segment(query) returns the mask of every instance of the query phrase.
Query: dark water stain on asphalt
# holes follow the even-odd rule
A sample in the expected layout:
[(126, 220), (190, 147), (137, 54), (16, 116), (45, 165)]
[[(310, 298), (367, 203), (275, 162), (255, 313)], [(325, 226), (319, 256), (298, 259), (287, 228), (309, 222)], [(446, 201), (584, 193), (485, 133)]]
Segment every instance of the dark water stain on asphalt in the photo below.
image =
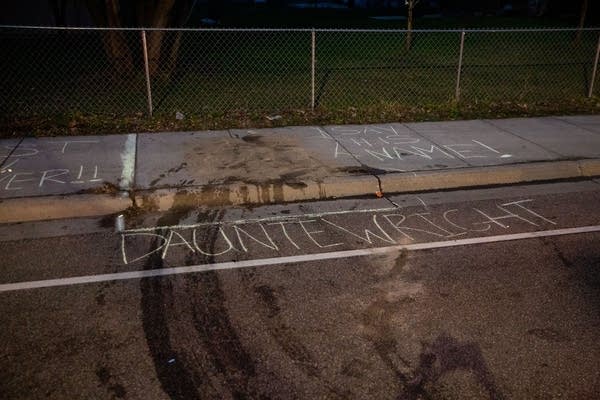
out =
[(109, 214), (102, 217), (98, 220), (98, 226), (102, 228), (108, 228), (106, 229), (114, 228), (115, 226), (115, 221), (116, 215), (114, 214)]
[(500, 400), (504, 398), (495, 383), (492, 375), (487, 366), (478, 343), (462, 342), (448, 335), (441, 334), (431, 343), (424, 346), (419, 358), (419, 364), (413, 372), (413, 378), (404, 386), (397, 400), (416, 400), (428, 396), (425, 385), (434, 385), (445, 375), (451, 372), (459, 370), (472, 372), (477, 382), (486, 392), (489, 400)]
[(394, 264), (389, 272), (386, 277), (388, 279), (392, 278), (397, 278), (404, 272), (404, 268), (406, 265), (408, 258), (408, 252), (405, 250), (401, 250), (397, 258), (395, 259)]
[[(379, 297), (365, 309), (362, 315), (362, 321), (365, 328), (365, 335), (368, 340), (371, 341), (376, 352), (380, 358), (396, 377), (401, 387), (407, 384), (408, 379), (402, 371), (410, 366), (407, 360), (400, 356), (397, 349), (398, 345), (393, 326), (391, 322), (393, 317), (400, 309), (405, 304), (414, 302), (414, 299), (407, 297), (402, 297), (395, 301), (391, 301), (386, 298), (386, 293), (381, 293)], [(402, 272), (408, 257), (406, 251), (401, 251), (390, 270), (381, 280), (387, 280), (397, 278)], [(396, 359), (403, 364), (403, 368), (397, 365)]]
[[(142, 308), (142, 321), (147, 343), (154, 362), (154, 366), (164, 392), (173, 400), (200, 400), (193, 374), (185, 367), (182, 358), (178, 356), (172, 347), (167, 317), (169, 312), (168, 303), (173, 297), (171, 281), (168, 279), (153, 278), (149, 279), (142, 279), (140, 283), (142, 296), (141, 304)], [(145, 269), (162, 268), (162, 260), (159, 253), (150, 255)], [(168, 362), (174, 358), (180, 361), (173, 363)], [(155, 248), (159, 243), (153, 243), (151, 247)]]
[(561, 261), (565, 267), (571, 269), (574, 267), (572, 263), (565, 255), (558, 246), (556, 242), (551, 240), (547, 238), (542, 238), (542, 242), (547, 246), (551, 246), (555, 253)]
[(345, 364), (341, 370), (341, 374), (350, 377), (359, 379), (363, 378), (363, 371), (367, 369), (368, 365), (363, 361), (357, 358), (354, 358), (349, 362)]
[[(95, 298), (96, 303), (100, 306), (104, 306), (106, 303), (106, 291), (110, 289), (111, 287), (115, 285), (114, 281), (110, 282), (105, 282), (99, 285), (99, 286), (96, 293)], [(116, 272), (114, 269), (112, 272)]]
[(225, 382), (227, 388), (235, 399), (255, 396), (254, 389), (250, 386), (250, 381), (256, 374), (256, 368), (253, 360), (244, 347), (229, 317), (224, 293), (221, 287), (218, 275), (214, 270), (206, 273), (193, 276), (189, 282), (193, 295), (193, 319), (195, 329), (211, 359), (213, 373), (220, 374)]
[(105, 294), (102, 292), (98, 292), (95, 298), (96, 301), (99, 306), (104, 306), (105, 304)]
[(245, 142), (250, 143), (263, 144), (262, 137), (261, 135), (246, 135), (240, 138)]
[(586, 296), (586, 302), (600, 308), (600, 259), (595, 251), (591, 249), (588, 251), (581, 251), (576, 254), (568, 256), (564, 249), (568, 249), (567, 244), (559, 245), (562, 242), (558, 239), (552, 240), (548, 238), (543, 238), (542, 241), (545, 245), (551, 248), (561, 261), (568, 272), (570, 282), (578, 286), (581, 290), (581, 294)]
[[(218, 273), (214, 271), (204, 273), (187, 277), (190, 296), (193, 306), (193, 319), (195, 330), (211, 358), (212, 366), (210, 373), (217, 373), (222, 377), (225, 385), (234, 399), (255, 398), (267, 399), (268, 397), (258, 391), (251, 382), (256, 375), (256, 366), (251, 356), (244, 346), (229, 316), (229, 311), (226, 305), (226, 298), (222, 288)], [(200, 238), (201, 242), (208, 244), (207, 253), (214, 254), (216, 241), (219, 234), (217, 229), (205, 230), (204, 237)], [(224, 215), (224, 211), (198, 216), (198, 221), (221, 221)], [(199, 262), (204, 263), (214, 263), (214, 255), (201, 255)]]
[(277, 303), (277, 299), (273, 289), (267, 285), (262, 285), (255, 288), (255, 292), (258, 294), (268, 310), (268, 317), (272, 318), (276, 316), (280, 313), (281, 309)]
[(399, 310), (403, 304), (415, 302), (410, 298), (402, 298), (395, 301), (391, 301), (381, 298), (372, 303), (365, 311), (362, 316), (363, 324), (366, 329), (366, 337), (371, 341), (376, 352), (383, 362), (389, 368), (399, 381), (400, 386), (407, 384), (407, 378), (402, 371), (400, 367), (395, 363), (397, 359), (403, 364), (406, 369), (410, 364), (398, 354), (398, 344), (393, 326), (391, 322), (392, 318)]
[(319, 373), (317, 364), (303, 344), (295, 336), (291, 329), (280, 315), (281, 310), (274, 289), (267, 285), (256, 285), (254, 281), (255, 275), (250, 271), (240, 271), (242, 278), (248, 286), (254, 287), (254, 291), (257, 295), (257, 302), (259, 314), (263, 319), (270, 333), (281, 348), (294, 363), (299, 368), (311, 377), (316, 377)]
[(116, 382), (114, 378), (107, 367), (101, 366), (96, 369), (96, 375), (102, 385), (106, 387), (112, 394), (116, 398), (120, 399), (125, 398), (127, 393), (124, 387), (120, 383)]
[[(197, 388), (198, 383), (194, 378), (194, 374), (186, 368), (183, 358), (174, 351), (171, 343), (168, 320), (169, 304), (173, 297), (172, 283), (171, 279), (152, 278), (140, 280), (142, 317), (143, 326), (149, 350), (153, 359), (155, 369), (163, 390), (172, 400), (201, 400)], [(175, 205), (173, 210), (164, 214), (157, 222), (158, 226), (173, 225), (188, 214), (189, 210)], [(152, 269), (163, 268), (163, 261), (159, 252), (155, 252), (148, 257), (144, 269)], [(150, 249), (154, 249), (161, 245), (157, 237), (151, 242)], [(167, 232), (157, 231), (161, 236)], [(175, 359), (179, 362), (168, 362)]]
[(239, 272), (244, 283), (249, 289), (254, 291), (257, 295), (257, 310), (270, 334), (284, 353), (293, 363), (298, 368), (308, 377), (318, 380), (320, 385), (327, 389), (329, 393), (328, 396), (333, 396), (334, 398), (345, 399), (352, 398), (353, 394), (347, 389), (338, 387), (332, 382), (322, 376), (317, 360), (312, 356), (310, 351), (302, 342), (302, 338), (295, 333), (293, 329), (285, 320), (281, 314), (282, 308), (275, 289), (268, 285), (258, 283), (256, 275), (252, 270), (240, 270)]
[[(155, 278), (141, 280), (143, 319), (143, 324), (148, 345), (153, 358), (157, 375), (165, 392), (173, 399), (195, 399), (228, 397), (227, 392), (235, 399), (256, 398), (269, 399), (252, 386), (252, 378), (257, 374), (254, 361), (244, 347), (229, 316), (229, 312), (226, 306), (226, 298), (217, 272), (211, 271), (205, 273), (185, 275), (185, 293), (174, 293), (171, 278)], [(189, 319), (193, 327), (191, 331), (171, 333), (169, 325), (169, 314), (180, 312), (174, 308), (174, 298), (187, 294), (190, 303), (191, 315), (181, 315), (177, 318)], [(158, 221), (157, 226), (173, 225), (190, 214), (188, 208), (174, 206), (172, 212), (166, 214)], [(213, 253), (218, 235), (218, 229), (208, 229), (198, 241), (206, 244), (206, 253)], [(201, 222), (218, 221), (224, 216), (224, 211), (210, 211), (205, 213), (200, 212), (197, 219)], [(213, 256), (201, 255), (190, 253), (186, 258), (186, 264), (214, 262)], [(151, 255), (145, 269), (163, 268), (163, 262), (158, 252)], [(187, 352), (176, 352), (174, 340), (192, 346), (201, 346), (190, 350), (192, 356), (187, 356)], [(200, 361), (192, 354), (199, 352), (208, 355)], [(161, 244), (153, 243), (150, 248), (155, 248)]]
[(555, 330), (551, 328), (534, 328), (536, 329), (531, 329), (526, 332), (529, 335), (531, 335), (537, 338), (545, 341), (558, 343), (559, 342), (566, 342), (570, 340), (570, 338)]
[[(451, 372), (458, 370), (468, 371), (472, 372), (477, 382), (487, 392), (489, 400), (498, 400), (504, 398), (496, 386), (479, 347), (476, 343), (461, 342), (448, 335), (440, 334), (432, 343), (424, 345), (419, 358), (419, 363), (416, 367), (412, 367), (409, 361), (400, 354), (397, 336), (393, 322), (393, 318), (401, 309), (405, 305), (415, 302), (413, 298), (406, 296), (393, 301), (387, 300), (386, 293), (382, 293), (363, 313), (363, 323), (366, 332), (365, 336), (372, 342), (376, 352), (384, 363), (397, 378), (399, 391), (396, 400), (416, 400), (433, 398), (426, 388), (436, 385), (442, 377)], [(389, 272), (380, 279), (385, 280), (399, 278), (404, 272), (404, 268), (408, 259), (407, 251), (401, 251)]]

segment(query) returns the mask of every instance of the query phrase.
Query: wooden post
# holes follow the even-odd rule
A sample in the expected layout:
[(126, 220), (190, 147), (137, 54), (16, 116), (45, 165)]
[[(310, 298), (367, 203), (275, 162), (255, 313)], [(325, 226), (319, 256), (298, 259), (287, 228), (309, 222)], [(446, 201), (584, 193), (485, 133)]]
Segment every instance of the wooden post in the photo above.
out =
[(591, 98), (593, 94), (595, 81), (596, 79), (597, 72), (600, 55), (600, 35), (599, 35), (597, 47), (595, 57), (592, 73), (591, 79), (589, 87), (588, 97)]
[(460, 42), (460, 47), (458, 64), (457, 73), (456, 85), (455, 96), (456, 102), (459, 102), (460, 98), (460, 84), (462, 71), (463, 55), (464, 49), (465, 31), (461, 31)]
[(314, 28), (311, 33), (311, 110), (314, 111), (315, 107), (315, 85), (316, 63), (316, 34)]
[(151, 84), (149, 71), (149, 67), (147, 47), (146, 34), (145, 30), (142, 30), (141, 33), (142, 43), (144, 62), (145, 71), (146, 85), (147, 93), (148, 113), (149, 117), (152, 117), (153, 109), (151, 90)]

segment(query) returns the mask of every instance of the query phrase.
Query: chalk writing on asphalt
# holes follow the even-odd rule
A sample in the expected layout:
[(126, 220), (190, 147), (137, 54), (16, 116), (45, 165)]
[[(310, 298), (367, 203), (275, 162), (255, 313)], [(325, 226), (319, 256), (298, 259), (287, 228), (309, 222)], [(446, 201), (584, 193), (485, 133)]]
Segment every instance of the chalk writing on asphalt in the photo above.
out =
[(537, 229), (557, 224), (533, 209), (531, 199), (524, 199), (483, 207), (472, 207), (464, 209), (451, 208), (434, 211), (412, 212), (399, 208), (366, 212), (359, 217), (340, 219), (338, 215), (318, 214), (247, 221), (225, 222), (214, 222), (183, 226), (141, 228), (121, 232), (121, 251), (124, 264), (134, 263), (157, 253), (164, 261), (174, 252), (183, 251), (211, 257), (249, 253), (259, 251), (273, 253), (273, 256), (300, 251), (312, 251), (326, 249), (338, 250), (343, 248), (374, 247), (420, 242), (449, 240), (511, 231), (511, 227)]

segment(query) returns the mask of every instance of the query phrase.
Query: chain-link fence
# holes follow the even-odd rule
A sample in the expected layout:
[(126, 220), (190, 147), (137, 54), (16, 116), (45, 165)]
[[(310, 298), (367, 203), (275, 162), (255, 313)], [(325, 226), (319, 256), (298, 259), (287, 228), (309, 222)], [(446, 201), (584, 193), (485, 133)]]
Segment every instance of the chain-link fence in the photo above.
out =
[(322, 108), (363, 107), (381, 103), (389, 104), (428, 105), (456, 101), (466, 102), (495, 101), (549, 101), (598, 95), (597, 73), (600, 33), (599, 29), (491, 30), (421, 30), (409, 32), (401, 30), (261, 29), (171, 29), (165, 30), (14, 27), (2, 26), (0, 30), (0, 110), (2, 117), (67, 115), (77, 113), (99, 115), (173, 115), (178, 111), (188, 115), (242, 111), (278, 112), (288, 110)]

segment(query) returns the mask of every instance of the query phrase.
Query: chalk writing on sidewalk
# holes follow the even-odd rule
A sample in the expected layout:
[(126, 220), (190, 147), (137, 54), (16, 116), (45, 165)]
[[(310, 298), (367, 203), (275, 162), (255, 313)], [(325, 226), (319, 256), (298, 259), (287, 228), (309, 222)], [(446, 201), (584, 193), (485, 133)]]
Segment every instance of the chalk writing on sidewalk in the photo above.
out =
[[(0, 171), (0, 190), (7, 191), (16, 191), (36, 188), (43, 191), (45, 187), (69, 184), (74, 185), (80, 185), (92, 183), (99, 183), (104, 181), (100, 175), (99, 166), (94, 163), (84, 164), (69, 159), (70, 154), (78, 154), (83, 148), (89, 151), (88, 147), (101, 142), (97, 140), (58, 140), (45, 142), (40, 146), (25, 144), (20, 145), (13, 151), (12, 147), (6, 146), (2, 149), (5, 153), (6, 160)], [(43, 165), (46, 169), (35, 169), (35, 164)]]
[(382, 162), (410, 161), (415, 159), (434, 160), (455, 159), (466, 160), (478, 158), (511, 158), (512, 154), (506, 154), (480, 140), (470, 139), (463, 143), (441, 144), (433, 143), (424, 140), (410, 130), (404, 130), (390, 125), (375, 127), (370, 126), (362, 127), (335, 127), (331, 128), (334, 137), (337, 141), (333, 150), (334, 159), (344, 156), (365, 159), (370, 159)]
[(98, 166), (94, 165), (90, 170), (85, 169), (84, 166), (79, 166), (78, 170), (72, 171), (64, 168), (56, 169), (52, 169), (34, 172), (14, 172), (5, 176), (0, 176), (0, 180), (3, 190), (21, 190), (25, 188), (23, 184), (33, 185), (41, 188), (46, 185), (53, 184), (79, 184), (100, 182), (104, 181), (98, 175)]

